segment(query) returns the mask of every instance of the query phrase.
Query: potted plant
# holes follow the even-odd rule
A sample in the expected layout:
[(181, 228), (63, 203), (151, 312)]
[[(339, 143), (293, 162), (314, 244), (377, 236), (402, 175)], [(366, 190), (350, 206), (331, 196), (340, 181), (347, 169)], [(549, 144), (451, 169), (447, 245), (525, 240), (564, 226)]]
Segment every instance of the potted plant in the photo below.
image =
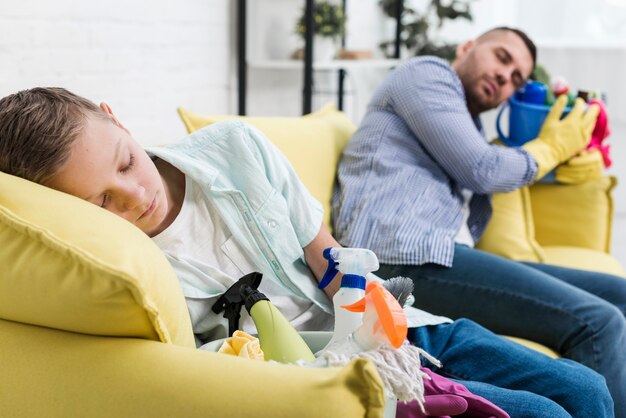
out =
[[(438, 42), (433, 31), (440, 29), (447, 20), (464, 19), (472, 22), (473, 17), (471, 13), (471, 0), (430, 0), (423, 11), (419, 11), (411, 7), (404, 7), (401, 16), (401, 46), (405, 48), (409, 55), (435, 55), (453, 61), (456, 51), (456, 45)], [(385, 14), (389, 17), (395, 17), (398, 0), (379, 0), (379, 4)], [(393, 57), (394, 41), (385, 41), (380, 44), (383, 53), (388, 57)]]
[[(341, 5), (324, 0), (315, 2), (313, 13), (313, 19), (314, 23), (313, 28), (314, 38), (313, 45), (314, 49), (313, 54), (315, 60), (320, 61), (330, 60), (335, 56), (337, 49), (337, 39), (344, 35), (345, 27), (345, 17)], [(296, 31), (304, 40), (306, 32), (305, 14), (303, 9), (301, 17), (297, 20)]]

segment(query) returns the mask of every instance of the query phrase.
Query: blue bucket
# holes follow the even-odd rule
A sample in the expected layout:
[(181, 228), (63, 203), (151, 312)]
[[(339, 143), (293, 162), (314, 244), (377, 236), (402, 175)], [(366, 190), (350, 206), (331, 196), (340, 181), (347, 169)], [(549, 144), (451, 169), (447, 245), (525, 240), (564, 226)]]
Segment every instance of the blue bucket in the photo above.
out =
[[(520, 146), (529, 141), (537, 137), (545, 119), (550, 111), (551, 106), (530, 103), (521, 101), (523, 92), (518, 91), (501, 107), (496, 120), (496, 128), (499, 138), (506, 144), (510, 146)], [(509, 108), (509, 135), (507, 136), (502, 132), (501, 125), (501, 118), (506, 108)], [(571, 107), (566, 107), (561, 118), (571, 111)]]

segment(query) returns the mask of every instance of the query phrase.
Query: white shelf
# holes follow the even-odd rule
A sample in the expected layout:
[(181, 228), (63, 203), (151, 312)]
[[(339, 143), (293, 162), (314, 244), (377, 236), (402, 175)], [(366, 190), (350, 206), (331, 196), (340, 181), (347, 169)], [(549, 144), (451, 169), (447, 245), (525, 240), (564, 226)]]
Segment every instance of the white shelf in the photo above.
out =
[[(397, 65), (401, 61), (398, 59), (360, 59), (356, 60), (334, 60), (323, 62), (313, 62), (313, 70), (338, 70), (343, 69), (345, 70), (363, 68), (391, 68)], [(287, 70), (302, 70), (304, 65), (303, 60), (269, 60), (249, 61), (248, 66), (252, 68), (264, 69)]]

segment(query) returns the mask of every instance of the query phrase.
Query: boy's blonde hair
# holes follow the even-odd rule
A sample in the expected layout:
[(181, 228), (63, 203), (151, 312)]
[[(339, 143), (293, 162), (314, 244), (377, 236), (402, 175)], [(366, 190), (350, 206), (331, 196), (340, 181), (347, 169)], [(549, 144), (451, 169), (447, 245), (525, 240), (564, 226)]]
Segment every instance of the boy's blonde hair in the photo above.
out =
[(15, 93), (0, 99), (0, 171), (42, 184), (46, 182), (69, 158), (71, 146), (82, 131), (88, 116), (107, 117), (106, 113), (95, 104), (62, 88), (34, 88)]

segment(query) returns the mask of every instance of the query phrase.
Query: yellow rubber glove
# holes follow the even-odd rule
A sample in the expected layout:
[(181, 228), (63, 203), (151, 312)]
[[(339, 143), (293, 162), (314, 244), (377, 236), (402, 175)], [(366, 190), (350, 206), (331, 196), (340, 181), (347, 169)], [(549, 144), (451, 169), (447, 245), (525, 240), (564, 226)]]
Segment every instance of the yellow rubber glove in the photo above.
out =
[(602, 176), (604, 166), (602, 156), (598, 149), (593, 149), (583, 152), (557, 167), (555, 173), (556, 179), (559, 183), (572, 184), (578, 184), (598, 179)]
[(585, 112), (585, 102), (580, 98), (576, 99), (574, 107), (562, 121), (560, 117), (567, 103), (567, 95), (561, 95), (552, 107), (545, 121), (537, 138), (524, 144), (523, 148), (536, 160), (538, 167), (536, 180), (541, 178), (561, 163), (566, 161), (584, 149), (589, 142), (599, 111), (598, 105), (591, 105)]

